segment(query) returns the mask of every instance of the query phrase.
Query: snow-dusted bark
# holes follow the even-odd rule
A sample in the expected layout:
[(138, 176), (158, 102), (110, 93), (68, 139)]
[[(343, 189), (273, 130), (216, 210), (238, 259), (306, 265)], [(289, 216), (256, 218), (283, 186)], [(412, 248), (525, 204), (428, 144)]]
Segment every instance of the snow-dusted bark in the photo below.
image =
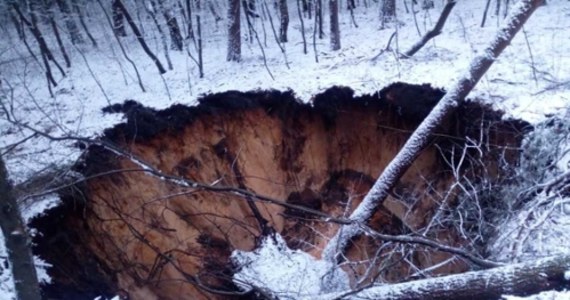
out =
[(465, 98), (501, 53), (509, 44), (512, 39), (526, 21), (543, 0), (520, 0), (513, 9), (505, 25), (500, 28), (488, 47), (479, 56), (475, 57), (466, 73), (451, 86), (446, 94), (439, 102), (414, 132), (397, 155), (384, 170), (362, 202), (355, 210), (349, 218), (355, 223), (348, 225), (342, 226), (336, 234), (327, 245), (323, 253), (323, 259), (335, 262), (337, 255), (341, 253), (346, 246), (349, 240), (360, 233), (358, 223), (366, 222), (374, 213), (379, 205), (381, 205), (390, 190), (412, 163), (416, 157), (427, 144), (432, 133), (445, 117), (455, 109)]
[(0, 155), (0, 227), (2, 231), (8, 254), (8, 259), (14, 280), (15, 289), (18, 299), (25, 300), (32, 300), (41, 299), (36, 270), (34, 264), (30, 246), (31, 246), (25, 226), (20, 214), (19, 208), (12, 192), (12, 188), (8, 180), (7, 171)]
[(239, 0), (229, 0), (228, 17), (228, 40), (227, 61), (241, 61), (241, 42), (240, 19), (240, 4)]
[(310, 299), (342, 299), (346, 298), (363, 299), (498, 299), (502, 294), (519, 295), (526, 295), (555, 288), (570, 281), (570, 255), (551, 257), (529, 262), (485, 270), (414, 281), (390, 285), (382, 285), (368, 288), (358, 292), (333, 293)]

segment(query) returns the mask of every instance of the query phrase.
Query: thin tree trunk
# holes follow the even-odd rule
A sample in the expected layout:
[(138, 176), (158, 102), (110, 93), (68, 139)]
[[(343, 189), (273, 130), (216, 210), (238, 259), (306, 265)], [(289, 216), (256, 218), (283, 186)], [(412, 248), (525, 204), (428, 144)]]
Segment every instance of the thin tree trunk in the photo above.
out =
[(396, 4), (395, 0), (382, 0), (382, 12), (381, 10), (382, 16), (382, 21), (383, 25), (386, 22), (391, 22), (394, 18), (396, 14)]
[(330, 42), (331, 50), (335, 51), (341, 49), (340, 32), (339, 24), (338, 5), (338, 0), (329, 0), (330, 20)]
[(72, 0), (72, 3), (74, 10), (78, 16), (81, 25), (90, 40), (95, 48), (97, 48), (97, 43), (96, 41), (90, 32), (87, 25), (86, 24), (83, 13), (78, 2), (80, 0)]
[(266, 13), (269, 20), (270, 24), (275, 40), (279, 47), (284, 57), (285, 63), (288, 69), (290, 68), (289, 66), (287, 57), (285, 49), (280, 41), (280, 40), (276, 31), (275, 28), (271, 14), (271, 13), (267, 5), (268, 4), (264, 2), (262, 5), (265, 10)]
[[(136, 75), (138, 83), (140, 87), (143, 92), (146, 92), (139, 72), (137, 67), (134, 61), (128, 56), (126, 51), (122, 44), (121, 40), (119, 36), (116, 32), (113, 32), (113, 36), (114, 36), (121, 51), (126, 60), (131, 64)], [(97, 0), (98, 3), (103, 12), (104, 15), (107, 20), (109, 25), (112, 27), (113, 25), (112, 21), (107, 12), (101, 0)], [(122, 71), (122, 66), (121, 69)]]
[(151, 59), (154, 62), (158, 69), (160, 74), (166, 73), (166, 71), (159, 60), (149, 48), (144, 39), (141, 33), (123, 4), (120, 0), (114, 0), (114, 6), (116, 5), (118, 9), (125, 18), (131, 29), (135, 35), (141, 46), (145, 52)]
[(165, 6), (164, 0), (159, 0), (159, 5), (168, 26), (171, 39), (171, 50), (182, 51), (183, 47), (183, 40), (178, 22), (176, 18), (172, 13), (170, 7)]
[(59, 30), (54, 18), (53, 12), (48, 8), (46, 8), (50, 25), (51, 25), (53, 33), (56, 38), (56, 41), (59, 47), (65, 62), (67, 68), (71, 68), (71, 63), (68, 55), (60, 35)]
[(315, 18), (318, 18), (318, 33), (319, 39), (323, 39), (324, 37), (323, 23), (322, 12), (322, 0), (316, 0), (317, 2), (317, 4), (315, 10)]
[(126, 36), (126, 30), (124, 24), (124, 16), (123, 11), (121, 8), (122, 4), (117, 0), (113, 0), (112, 7), (112, 8), (113, 30), (117, 36)]
[(156, 3), (153, 1), (149, 1), (149, 3), (150, 7), (145, 6), (147, 12), (151, 17), (159, 33), (165, 56), (166, 62), (167, 60), (167, 65), (169, 70), (173, 70), (172, 62), (171, 62), (167, 44), (167, 40), (166, 35), (163, 30), (159, 23), (155, 13), (156, 9)]
[(218, 14), (216, 8), (212, 2), (213, 1), (208, 1), (208, 7), (213, 16), (214, 16), (216, 24), (217, 26), (217, 22), (218, 22), (224, 19)]
[(227, 61), (241, 61), (241, 41), (240, 18), (240, 0), (229, 0), (228, 17), (228, 42)]
[[(30, 19), (32, 20), (27, 20), (21, 11), (17, 3), (13, 3), (12, 5), (14, 9), (20, 18), (23, 23), (29, 28), (37, 42), (41, 52), (46, 58), (54, 63), (64, 77), (65, 73), (63, 69), (55, 59), (54, 55), (49, 48), (43, 36), (38, 27), (37, 20), (33, 7), (31, 7), (30, 12)], [(51, 76), (51, 72), (49, 69), (49, 64), (45, 67), (47, 67)], [(54, 79), (51, 83), (55, 83)], [(50, 77), (53, 79), (53, 76)]]
[(20, 39), (20, 40), (24, 40), (24, 28), (22, 22), (18, 21), (17, 17), (11, 12), (9, 12), (11, 21), (12, 21), (15, 27), (17, 32)]
[(8, 174), (2, 158), (0, 155), (0, 226), (3, 233), (9, 260), (14, 280), (17, 298), (21, 300), (40, 300), (41, 296), (34, 262), (30, 246), (31, 242), (29, 239), (25, 225), (20, 215), (19, 207), (13, 195), (11, 186), (8, 180)]
[(481, 27), (484, 27), (486, 20), (488, 12), (490, 6), (491, 0), (487, 0), (483, 15), (482, 21), (481, 23)]
[(186, 7), (188, 16), (187, 31), (187, 35), (189, 39), (195, 40), (193, 27), (192, 22), (192, 15), (191, 0), (186, 0)]
[[(201, 21), (201, 4), (200, 0), (196, 0), (196, 8), (197, 10), (196, 17), (198, 41), (198, 61), (199, 73), (199, 77), (202, 78), (204, 77), (203, 62), (203, 53), (202, 42)], [(191, 23), (191, 19), (189, 19), (190, 21)]]
[(309, 53), (307, 51), (307, 44), (305, 34), (305, 28), (301, 10), (300, 0), (297, 0), (297, 3), (298, 15), (301, 25), (301, 31), (303, 43), (303, 53), (305, 54)]
[(56, 0), (58, 6), (63, 15), (65, 24), (69, 35), (73, 44), (83, 43), (83, 38), (75, 21), (71, 13), (71, 10), (66, 0)]
[(279, 0), (280, 23), (279, 36), (280, 42), (283, 43), (288, 42), (287, 33), (289, 21), (289, 16), (288, 11), (287, 0)]
[(452, 275), (419, 280), (396, 284), (384, 285), (369, 288), (356, 292), (350, 291), (319, 296), (314, 299), (340, 299), (349, 295), (356, 299), (389, 299), (393, 300), (408, 299), (498, 299), (505, 295), (513, 295), (522, 296), (559, 288), (569, 284), (565, 277), (565, 273), (570, 267), (570, 255), (552, 257), (516, 264), (484, 270)]
[(400, 57), (405, 58), (413, 56), (418, 51), (430, 40), (435, 37), (441, 34), (443, 28), (453, 8), (457, 4), (456, 0), (448, 0), (436, 24), (433, 29), (429, 31), (415, 44), (407, 51)]
[(400, 151), (384, 170), (362, 202), (354, 211), (349, 218), (355, 223), (348, 225), (343, 225), (329, 242), (323, 252), (323, 258), (332, 262), (336, 262), (338, 257), (342, 254), (349, 240), (361, 233), (358, 224), (367, 222), (384, 200), (392, 188), (411, 165), (422, 149), (429, 143), (431, 135), (440, 122), (456, 108), (465, 98), (510, 42), (515, 35), (543, 0), (520, 0), (517, 8), (513, 9), (518, 14), (513, 15), (499, 31), (488, 47), (481, 54), (474, 59), (469, 70), (451, 86), (446, 94), (439, 102), (414, 132)]

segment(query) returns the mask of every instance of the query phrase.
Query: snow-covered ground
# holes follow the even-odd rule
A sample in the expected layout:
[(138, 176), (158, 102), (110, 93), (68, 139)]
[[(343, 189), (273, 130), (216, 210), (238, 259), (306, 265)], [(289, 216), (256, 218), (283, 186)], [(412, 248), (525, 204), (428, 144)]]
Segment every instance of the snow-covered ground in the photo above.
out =
[[(260, 40), (264, 45), (268, 67), (275, 79), (271, 78), (264, 66), (262, 54), (257, 44), (242, 40), (242, 63), (226, 62), (226, 32), (223, 21), (216, 25), (211, 14), (203, 11), (204, 61), (205, 78), (198, 78), (196, 65), (185, 52), (170, 51), (174, 69), (160, 77), (154, 65), (144, 53), (132, 34), (122, 40), (129, 59), (135, 62), (146, 92), (139, 87), (133, 67), (124, 57), (96, 3), (88, 4), (90, 27), (99, 44), (97, 50), (88, 44), (67, 47), (73, 64), (64, 78), (54, 67), (53, 72), (58, 82), (53, 99), (48, 93), (45, 76), (38, 63), (31, 58), (12, 27), (4, 25), (0, 45), (0, 99), (13, 113), (17, 121), (55, 136), (71, 135), (92, 137), (121, 120), (118, 115), (103, 115), (100, 108), (132, 98), (147, 106), (165, 108), (175, 103), (194, 104), (199, 94), (229, 90), (274, 89), (292, 89), (302, 100), (309, 101), (312, 95), (333, 85), (347, 85), (359, 93), (371, 93), (395, 81), (414, 83), (429, 83), (439, 87), (447, 87), (466, 70), (470, 62), (487, 44), (503, 18), (498, 18), (490, 11), (485, 28), (480, 27), (484, 6), (481, 1), (460, 0), (452, 12), (442, 34), (430, 42), (412, 58), (400, 59), (391, 51), (382, 52), (394, 31), (398, 32), (390, 48), (404, 52), (435, 24), (444, 2), (437, 0), (435, 10), (419, 11), (414, 17), (402, 7), (398, 7), (397, 28), (393, 23), (381, 29), (376, 6), (368, 9), (360, 6), (354, 11), (358, 29), (353, 25), (348, 12), (341, 6), (341, 51), (330, 51), (328, 35), (323, 40), (316, 39), (316, 54), (313, 48), (313, 19), (304, 21), (308, 54), (303, 54), (301, 27), (294, 5), (290, 5), (289, 43), (285, 44), (288, 68), (273, 36), (269, 22), (254, 21)], [(552, 0), (539, 9), (488, 72), (470, 96), (489, 102), (513, 116), (537, 123), (546, 115), (565, 111), (570, 101), (570, 1)], [(0, 152), (4, 156), (12, 181), (18, 183), (43, 170), (72, 163), (80, 154), (71, 141), (52, 141), (39, 137), (29, 138), (33, 133), (6, 121), (5, 115), (0, 112)], [(144, 20), (144, 27), (150, 46), (165, 64), (159, 37), (151, 25), (151, 20)], [(11, 291), (11, 285), (6, 272), (0, 265), (0, 291)], [(43, 208), (33, 207), (25, 213), (28, 217), (40, 212)], [(0, 260), (6, 255), (0, 241)], [(48, 36), (48, 44), (56, 45), (55, 41)], [(58, 59), (62, 61), (57, 49), (52, 47)], [(38, 48), (28, 36), (32, 49)], [(242, 22), (242, 34), (248, 32)], [(329, 24), (325, 18), (325, 30)]]

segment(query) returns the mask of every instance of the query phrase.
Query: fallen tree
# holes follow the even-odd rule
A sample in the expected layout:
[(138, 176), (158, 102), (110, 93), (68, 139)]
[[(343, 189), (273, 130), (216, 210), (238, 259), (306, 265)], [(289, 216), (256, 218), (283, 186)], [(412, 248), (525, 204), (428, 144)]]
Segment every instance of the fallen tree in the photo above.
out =
[(472, 61), (469, 70), (450, 87), (445, 95), (421, 123), (396, 156), (382, 172), (362, 202), (352, 213), (350, 217), (355, 223), (341, 227), (327, 245), (323, 253), (323, 258), (332, 262), (338, 261), (342, 255), (349, 241), (362, 233), (357, 223), (366, 223), (386, 198), (391, 190), (406, 171), (412, 164), (419, 154), (428, 144), (436, 129), (447, 116), (452, 113), (471, 91), (482, 77), (495, 61), (532, 14), (543, 2), (543, 0), (520, 0), (513, 9), (506, 23), (500, 28), (488, 47)]
[(536, 293), (541, 291), (568, 286), (570, 282), (570, 255), (565, 255), (540, 259), (538, 260), (484, 270), (420, 280), (397, 284), (373, 286), (358, 290), (324, 295), (310, 298), (323, 300), (334, 299), (342, 299), (350, 297), (357, 299), (388, 299), (392, 300), (407, 299), (498, 299), (505, 294), (522, 296)]

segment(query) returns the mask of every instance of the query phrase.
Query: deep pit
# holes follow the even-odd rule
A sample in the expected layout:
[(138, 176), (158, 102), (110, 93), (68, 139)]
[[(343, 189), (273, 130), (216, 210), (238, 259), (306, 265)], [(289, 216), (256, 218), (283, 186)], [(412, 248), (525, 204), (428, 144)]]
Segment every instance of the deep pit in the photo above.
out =
[[(46, 296), (61, 299), (91, 299), (95, 296), (119, 294), (134, 299), (228, 299), (227, 295), (217, 293), (236, 291), (230, 277), (234, 271), (228, 257), (234, 249), (253, 250), (263, 231), (273, 230), (281, 234), (291, 248), (300, 249), (319, 259), (323, 248), (338, 228), (337, 224), (324, 222), (308, 212), (250, 199), (225, 191), (223, 187), (237, 188), (336, 216), (346, 215), (358, 205), (377, 177), (396, 154), (413, 131), (445, 92), (428, 86), (395, 83), (372, 95), (355, 96), (351, 88), (333, 87), (315, 96), (311, 103), (303, 103), (290, 91), (227, 92), (203, 96), (196, 107), (177, 105), (158, 111), (131, 101), (105, 108), (106, 113), (125, 113), (126, 121), (105, 131), (100, 141), (121, 151), (112, 151), (102, 145), (89, 145), (76, 169), (88, 179), (62, 195), (64, 204), (33, 220), (31, 226), (41, 232), (34, 237), (35, 252), (53, 266), (49, 271), (54, 283), (43, 288)], [(439, 206), (438, 195), (448, 190), (454, 180), (449, 164), (458, 161), (467, 141), (483, 141), (479, 149), (467, 149), (465, 153), (481, 165), (465, 161), (460, 171), (474, 181), (485, 173), (486, 178), (496, 178), (508, 171), (502, 167), (505, 162), (515, 163), (523, 133), (527, 126), (524, 122), (502, 119), (502, 114), (476, 102), (464, 102), (438, 129), (430, 144), (421, 154), (392, 191), (390, 196), (369, 222), (370, 226), (385, 234), (404, 234), (424, 228)], [(392, 256), (393, 263), (387, 269), (382, 261), (368, 258), (383, 255), (378, 250), (382, 243), (367, 237), (359, 237), (353, 241), (347, 252), (347, 260), (355, 263), (345, 268), (352, 280), (366, 276), (364, 283), (378, 273), (388, 282), (410, 280), (413, 272), (407, 263)], [(426, 268), (447, 260), (450, 254), (423, 247), (417, 247), (411, 258), (416, 266)], [(451, 245), (461, 246), (465, 241), (454, 229), (436, 231), (431, 237)], [(435, 270), (435, 274), (461, 273), (470, 267), (466, 262), (459, 260)], [(177, 184), (176, 177), (221, 188), (216, 191)], [(144, 162), (160, 173), (144, 172), (140, 162)], [(365, 275), (369, 266), (378, 271)]]

